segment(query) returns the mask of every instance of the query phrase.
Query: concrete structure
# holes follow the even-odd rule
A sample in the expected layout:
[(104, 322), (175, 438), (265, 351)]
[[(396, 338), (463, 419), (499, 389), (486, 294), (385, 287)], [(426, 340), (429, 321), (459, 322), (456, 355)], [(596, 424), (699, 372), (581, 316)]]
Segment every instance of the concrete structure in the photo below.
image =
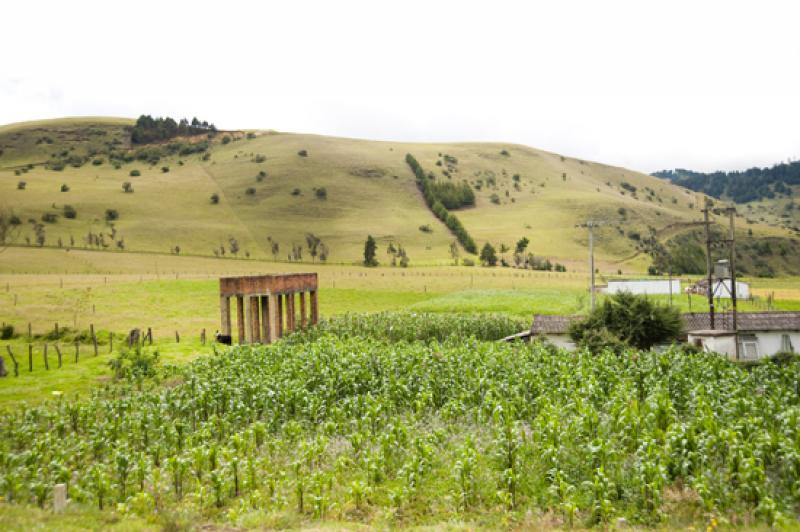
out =
[[(299, 327), (304, 328), (309, 324), (313, 325), (318, 322), (317, 273), (297, 274), (268, 275), (220, 278), (221, 335), (232, 336), (231, 310), (230, 299), (236, 298), (237, 339), (239, 344), (250, 343), (270, 343)], [(299, 300), (299, 323), (297, 313), (296, 296)], [(310, 316), (306, 313), (310, 307)], [(308, 293), (308, 305), (306, 298)]]
[(666, 294), (680, 295), (681, 291), (681, 283), (679, 279), (636, 279), (626, 280), (620, 279), (618, 280), (609, 280), (606, 287), (601, 290), (605, 293), (612, 294), (623, 292), (627, 292), (639, 295), (647, 295)]

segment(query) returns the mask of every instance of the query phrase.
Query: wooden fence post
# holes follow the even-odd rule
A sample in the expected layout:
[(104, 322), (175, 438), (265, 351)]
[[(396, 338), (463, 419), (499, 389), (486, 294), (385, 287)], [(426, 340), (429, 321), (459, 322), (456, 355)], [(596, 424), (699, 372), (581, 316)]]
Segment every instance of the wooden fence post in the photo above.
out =
[(30, 322), (28, 322), (28, 340), (30, 341), (32, 338), (32, 327)]
[(180, 337), (178, 331), (175, 331), (175, 333), (176, 343), (180, 343)]
[(0, 378), (5, 377), (6, 377), (8, 373), (5, 367), (5, 361), (1, 354), (0, 356)]
[(200, 336), (202, 346), (203, 345), (205, 345), (206, 341), (206, 330), (207, 329), (203, 328)]
[(33, 368), (33, 361), (32, 344), (28, 344), (28, 354), (29, 368), (29, 372), (32, 372)]
[(57, 353), (58, 361), (58, 368), (60, 369), (62, 366), (62, 353), (58, 344), (56, 344), (58, 343), (54, 344)]
[(49, 370), (48, 353), (48, 344), (46, 343), (45, 342), (43, 352), (43, 357), (46, 371), (47, 370)]
[(75, 363), (77, 364), (79, 361), (79, 340), (76, 339), (75, 344)]
[(54, 330), (55, 336), (55, 338), (58, 338), (59, 336), (59, 329), (58, 322), (55, 322)]
[(98, 355), (98, 351), (97, 338), (95, 333), (94, 326), (93, 324), (90, 324), (90, 334), (93, 345), (94, 351), (94, 355), (96, 356)]
[(153, 343), (152, 330), (149, 326), (148, 328), (148, 332), (147, 334), (149, 342), (149, 345), (152, 345)]
[(19, 366), (17, 361), (12, 351), (10, 346), (7, 345), (7, 350), (12, 361), (14, 365), (14, 373), (15, 377), (19, 377)]
[(109, 351), (110, 353), (113, 352), (113, 339), (114, 335), (113, 332), (109, 332)]

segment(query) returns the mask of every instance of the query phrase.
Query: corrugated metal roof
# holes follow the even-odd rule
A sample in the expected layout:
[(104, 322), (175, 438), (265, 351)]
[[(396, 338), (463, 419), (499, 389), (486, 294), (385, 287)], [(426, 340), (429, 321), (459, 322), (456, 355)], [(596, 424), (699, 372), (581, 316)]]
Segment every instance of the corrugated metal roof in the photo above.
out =
[(582, 319), (582, 316), (543, 315), (535, 315), (531, 329), (532, 334), (566, 334), (572, 322)]

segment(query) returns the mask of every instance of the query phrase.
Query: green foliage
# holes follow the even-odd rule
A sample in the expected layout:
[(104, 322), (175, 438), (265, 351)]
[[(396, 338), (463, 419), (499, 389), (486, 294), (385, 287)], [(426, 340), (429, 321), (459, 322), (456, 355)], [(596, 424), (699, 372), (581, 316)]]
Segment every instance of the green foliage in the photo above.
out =
[(113, 372), (114, 378), (118, 380), (123, 379), (135, 381), (140, 381), (145, 378), (150, 378), (156, 376), (156, 371), (159, 359), (159, 355), (157, 351), (149, 351), (138, 346), (131, 349), (124, 348), (117, 353), (115, 357), (111, 358), (108, 363)]
[(215, 126), (205, 121), (201, 122), (196, 118), (193, 118), (191, 122), (184, 118), (177, 122), (173, 119), (169, 117), (162, 118), (160, 117), (154, 118), (149, 115), (141, 115), (131, 130), (131, 142), (134, 144), (147, 144), (170, 139), (179, 136), (206, 134), (216, 132)]
[(738, 203), (745, 203), (766, 198), (771, 199), (781, 195), (791, 195), (791, 187), (800, 185), (800, 162), (796, 161), (785, 163), (779, 163), (772, 166), (763, 168), (755, 167), (742, 171), (703, 173), (685, 169), (665, 170), (651, 174), (668, 180), (675, 184), (718, 198), (729, 198)]
[(127, 181), (122, 184), (122, 189), (124, 193), (132, 193), (135, 191), (134, 190), (131, 183)]
[(327, 198), (327, 191), (325, 187), (314, 188), (315, 197), (318, 199), (322, 200), (326, 200)]
[(19, 181), (17, 184), (17, 189), (20, 190), (25, 190), (27, 183), (24, 181)]
[(431, 233), (434, 231), (433, 230), (429, 224), (419, 225), (419, 230), (424, 233)]
[(677, 339), (683, 328), (680, 314), (677, 308), (652, 302), (647, 297), (632, 294), (628, 292), (619, 292), (608, 298), (583, 320), (573, 323), (570, 329), (570, 335), (579, 345), (583, 345), (584, 341), (593, 343), (585, 346), (596, 348), (601, 339), (612, 336), (619, 342), (637, 349), (648, 349), (656, 344), (673, 342)]
[(141, 174), (140, 170), (136, 169), (134, 169), (130, 171), (129, 174), (131, 177), (139, 177)]
[(495, 248), (491, 244), (487, 242), (483, 247), (480, 254), (480, 260), (483, 266), (496, 266), (498, 260), (496, 254)]
[(448, 212), (445, 206), (436, 194), (436, 189), (431, 185), (431, 181), (417, 161), (411, 154), (406, 154), (406, 161), (416, 178), (416, 182), (428, 206), (436, 217), (440, 219), (456, 237), (467, 252), (475, 254), (477, 250), (476, 244), (456, 216)]
[(230, 136), (228, 135), (224, 135), (221, 140), (222, 144), (225, 145), (229, 144), (231, 141), (232, 140)]
[(69, 192), (70, 188), (67, 184), (62, 184), (60, 188), (60, 191), (63, 192)]
[(303, 157), (307, 157), (308, 155), (308, 154), (307, 150), (303, 149), (297, 152), (298, 156)]
[(412, 313), (408, 312), (384, 312), (367, 314), (346, 314), (322, 320), (317, 327), (310, 329), (299, 338), (292, 341), (303, 342), (331, 335), (341, 338), (369, 338), (394, 342), (433, 341), (444, 341), (450, 338), (462, 338), (473, 337), (479, 340), (488, 341), (498, 340), (529, 327), (529, 322), (501, 315), (486, 314)]
[(367, 236), (364, 247), (364, 259), (363, 263), (365, 266), (372, 267), (377, 266), (378, 262), (376, 258), (377, 244), (374, 238), (370, 235)]
[[(494, 529), (521, 522), (536, 527), (535, 514), (563, 520), (564, 526), (611, 526), (621, 516), (635, 528), (705, 527), (710, 515), (728, 521), (746, 516), (752, 526), (794, 525), (796, 517), (800, 430), (799, 362), (741, 368), (713, 354), (672, 351), (620, 357), (610, 352), (569, 354), (539, 345), (506, 344), (479, 340), (473, 332), (486, 317), (443, 317), (435, 327), (427, 323), (431, 316), (350, 317), (264, 347), (241, 346), (198, 358), (185, 367), (155, 369), (164, 387), (138, 375), (153, 375), (152, 366), (123, 358), (124, 377), (81, 399), (54, 398), (35, 408), (8, 408), (0, 418), (0, 491), (6, 506), (44, 504), (54, 483), (65, 482), (76, 510), (93, 506), (116, 522), (130, 515), (153, 519), (183, 511), (198, 523), (221, 519), (237, 524), (239, 515), (260, 511), (301, 522), (343, 518), (374, 527), (376, 516), (401, 526), (424, 527), (457, 519)], [(491, 338), (503, 333), (504, 325), (485, 333)], [(666, 495), (691, 492), (676, 502)], [(424, 341), (416, 340), (422, 326)]]
[(217, 193), (212, 193), (210, 197), (210, 203), (215, 205), (219, 203), (220, 199), (219, 194)]
[(119, 219), (119, 212), (115, 209), (106, 209), (105, 214), (105, 220), (108, 221), (113, 221)]
[(5, 340), (14, 338), (15, 334), (15, 329), (13, 325), (4, 323), (0, 327), (0, 339)]
[(64, 205), (62, 209), (63, 211), (63, 216), (68, 219), (75, 219), (77, 216), (77, 212), (75, 208), (71, 205)]
[(44, 213), (41, 218), (43, 222), (50, 224), (53, 224), (57, 222), (58, 216), (57, 214), (48, 212), (49, 213)]

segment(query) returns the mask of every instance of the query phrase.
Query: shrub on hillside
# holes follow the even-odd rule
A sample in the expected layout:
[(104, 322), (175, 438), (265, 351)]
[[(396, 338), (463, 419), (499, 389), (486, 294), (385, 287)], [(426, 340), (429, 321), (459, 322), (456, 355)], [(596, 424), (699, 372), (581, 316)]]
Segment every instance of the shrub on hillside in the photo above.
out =
[(118, 220), (119, 218), (119, 214), (117, 210), (115, 209), (106, 209), (105, 214), (105, 220), (107, 221), (111, 221)]
[(162, 166), (161, 169), (162, 173), (168, 173), (170, 170), (171, 169), (167, 166)]
[(92, 160), (92, 164), (95, 166), (99, 166), (103, 164), (104, 160), (105, 159), (100, 158), (96, 158)]
[(123, 192), (128, 193), (133, 193), (134, 191), (131, 182), (124, 182), (122, 186), (122, 188)]
[(134, 169), (130, 171), (129, 174), (131, 177), (139, 177), (141, 174), (140, 170), (136, 169)]
[(254, 196), (256, 192), (255, 188), (249, 187), (245, 190), (246, 195), (252, 196), (253, 194)]
[(308, 155), (308, 154), (307, 150), (303, 149), (299, 151), (298, 152), (298, 156), (303, 157), (307, 157)]
[(77, 216), (77, 212), (75, 208), (73, 206), (69, 205), (64, 205), (63, 208), (63, 216), (68, 219), (75, 219)]
[(314, 190), (316, 198), (322, 200), (326, 200), (327, 198), (327, 192), (325, 187), (321, 187), (319, 188), (315, 188)]
[(211, 204), (218, 204), (220, 200), (219, 195), (216, 193), (212, 193), (210, 197), (210, 200)]
[(58, 215), (54, 213), (44, 213), (41, 218), (43, 222), (52, 224), (57, 222)]
[(67, 192), (71, 189), (70, 188), (67, 184), (62, 184), (60, 188), (60, 191), (63, 192)]
[(231, 138), (229, 135), (225, 135), (222, 137), (222, 141), (221, 141), (223, 145), (226, 145), (230, 143), (232, 139)]
[(20, 190), (25, 190), (27, 183), (24, 181), (19, 181), (17, 185), (17, 189)]
[(292, 190), (291, 195), (294, 196), (298, 196), (301, 194), (301, 190), (298, 188), (296, 188)]

